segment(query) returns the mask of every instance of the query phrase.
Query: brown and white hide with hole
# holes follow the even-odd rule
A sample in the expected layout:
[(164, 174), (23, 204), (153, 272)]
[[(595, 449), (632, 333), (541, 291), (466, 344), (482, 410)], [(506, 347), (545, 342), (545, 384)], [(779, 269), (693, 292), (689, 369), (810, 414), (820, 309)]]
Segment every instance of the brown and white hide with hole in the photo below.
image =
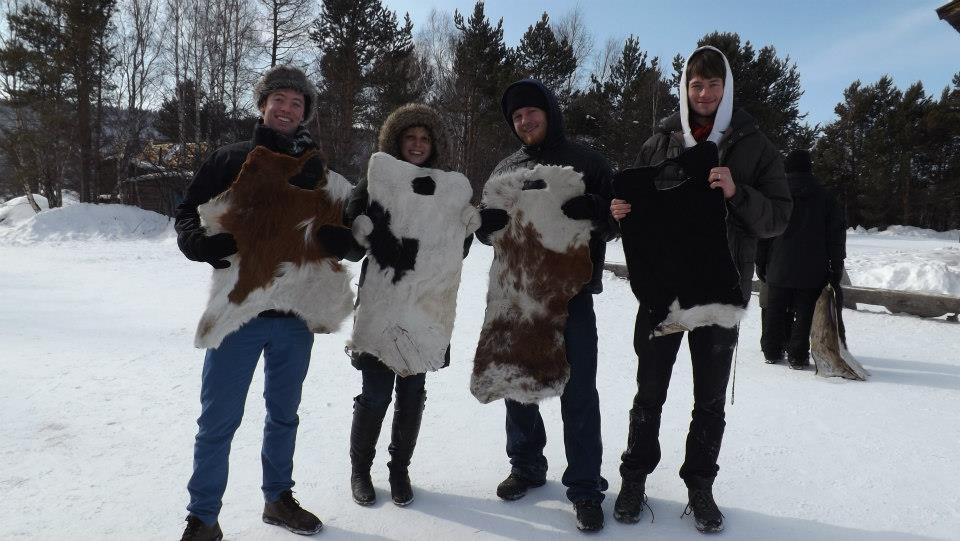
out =
[(454, 324), (457, 295), (461, 277), (464, 241), (479, 225), (479, 213), (470, 203), (472, 191), (468, 178), (459, 173), (418, 167), (381, 151), (371, 156), (367, 173), (369, 201), (365, 214), (358, 216), (353, 223), (354, 235), (359, 243), (368, 248), (368, 262), (363, 284), (359, 291), (352, 338), (348, 346), (352, 351), (370, 353), (402, 377), (434, 370), (443, 367)]
[(844, 340), (840, 335), (839, 328), (842, 307), (836, 301), (836, 295), (832, 286), (828, 283), (822, 291), (815, 306), (810, 335), (811, 356), (814, 361), (817, 375), (824, 377), (832, 377), (837, 376), (847, 379), (865, 381), (870, 373), (864, 368), (848, 350)]
[(568, 303), (592, 277), (589, 242), (592, 225), (589, 220), (571, 220), (562, 213), (561, 205), (569, 199), (584, 193), (582, 175), (571, 168), (539, 165), (533, 169), (516, 170), (489, 180), (485, 186), (482, 199), (486, 207), (507, 210), (510, 220), (506, 227), (491, 236), (495, 256), (490, 271), (485, 318), (475, 356), (470, 392), (483, 404), (503, 398), (523, 403), (535, 403), (545, 398), (561, 395), (569, 377), (569, 365), (566, 358), (564, 334)]
[(209, 236), (223, 232), (232, 233), (239, 252), (224, 259), (230, 262), (228, 269), (214, 269), (208, 304), (198, 326), (194, 345), (201, 348), (217, 348), (225, 337), (265, 310), (290, 311), (302, 318), (313, 333), (334, 333), (352, 310), (352, 294), (349, 273), (316, 238), (317, 227), (327, 224), (342, 227), (342, 209), (350, 191), (349, 185), (340, 175), (328, 174), (313, 191), (297, 187), (288, 182), (316, 152), (309, 152), (298, 158), (273, 152), (260, 145), (249, 153), (238, 176), (229, 189), (197, 208)]

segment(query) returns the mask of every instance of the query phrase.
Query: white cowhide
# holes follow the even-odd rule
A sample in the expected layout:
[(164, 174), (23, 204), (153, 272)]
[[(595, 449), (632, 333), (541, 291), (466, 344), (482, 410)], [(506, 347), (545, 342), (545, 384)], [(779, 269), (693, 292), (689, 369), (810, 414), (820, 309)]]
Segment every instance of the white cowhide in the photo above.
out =
[[(354, 236), (360, 244), (369, 248), (367, 270), (359, 292), (350, 350), (372, 354), (401, 377), (436, 370), (443, 366), (454, 323), (458, 290), (461, 276), (464, 240), (479, 226), (479, 215), (470, 202), (472, 191), (468, 178), (459, 173), (418, 167), (382, 152), (371, 155), (367, 174), (369, 197), (368, 211), (353, 222)], [(433, 194), (417, 193), (414, 188), (415, 181), (432, 187)]]

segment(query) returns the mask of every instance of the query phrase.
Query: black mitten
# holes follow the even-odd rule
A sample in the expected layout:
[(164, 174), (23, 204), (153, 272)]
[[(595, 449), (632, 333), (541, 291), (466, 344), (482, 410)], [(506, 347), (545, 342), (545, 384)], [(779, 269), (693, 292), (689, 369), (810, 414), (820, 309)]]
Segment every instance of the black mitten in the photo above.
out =
[(478, 234), (486, 237), (493, 233), (502, 229), (509, 223), (509, 216), (506, 210), (493, 208), (485, 208), (479, 210), (481, 220), (481, 224), (477, 231)]
[(216, 269), (224, 269), (229, 267), (231, 263), (223, 258), (238, 252), (235, 238), (229, 233), (221, 233), (210, 236), (203, 236), (199, 238), (196, 249), (196, 253), (199, 259), (208, 263)]
[(316, 232), (317, 238), (330, 254), (334, 255), (337, 259), (343, 259), (352, 250), (357, 247), (351, 230), (345, 227), (326, 224), (320, 226)]
[(566, 201), (561, 207), (564, 214), (571, 219), (576, 220), (597, 219), (600, 215), (597, 208), (599, 198), (593, 194), (586, 194), (574, 197)]

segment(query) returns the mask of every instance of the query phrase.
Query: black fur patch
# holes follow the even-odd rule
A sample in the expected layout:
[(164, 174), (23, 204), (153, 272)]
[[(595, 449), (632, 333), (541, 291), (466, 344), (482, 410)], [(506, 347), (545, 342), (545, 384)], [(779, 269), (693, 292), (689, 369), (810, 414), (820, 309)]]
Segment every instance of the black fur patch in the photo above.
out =
[(546, 182), (542, 179), (529, 179), (523, 181), (523, 184), (521, 190), (537, 190), (546, 189)]
[[(705, 142), (687, 150), (678, 157), (656, 165), (624, 170), (616, 174), (613, 181), (614, 196), (632, 203), (633, 211), (620, 222), (631, 287), (643, 307), (648, 310), (652, 328), (664, 321), (675, 298), (684, 310), (694, 306), (718, 303), (744, 307), (746, 303), (741, 292), (739, 271), (729, 249), (726, 234), (726, 210), (721, 190), (710, 188), (707, 179), (710, 169), (719, 163), (717, 147), (711, 142)], [(664, 190), (656, 189), (657, 181), (674, 187)]]
[(412, 186), (414, 193), (421, 195), (432, 195), (435, 193), (436, 185), (435, 181), (429, 176), (419, 177), (412, 180)]
[(369, 205), (366, 213), (373, 223), (374, 228), (368, 238), (370, 245), (371, 256), (376, 259), (381, 268), (394, 268), (393, 283), (397, 283), (403, 276), (405, 272), (414, 269), (419, 246), (419, 240), (411, 238), (398, 238), (394, 236), (389, 227), (391, 219), (390, 213), (377, 202), (373, 200)]

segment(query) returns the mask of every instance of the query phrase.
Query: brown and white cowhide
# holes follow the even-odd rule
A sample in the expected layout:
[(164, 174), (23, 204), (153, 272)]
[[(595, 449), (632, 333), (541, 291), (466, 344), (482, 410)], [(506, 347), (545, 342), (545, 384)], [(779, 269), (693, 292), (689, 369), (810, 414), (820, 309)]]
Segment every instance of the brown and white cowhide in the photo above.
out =
[(494, 249), (494, 260), (490, 269), (486, 314), (475, 356), (470, 392), (482, 403), (504, 398), (524, 403), (534, 403), (545, 398), (561, 395), (569, 377), (564, 338), (568, 302), (591, 279), (592, 267), (589, 249), (591, 222), (587, 220), (571, 220), (562, 213), (561, 206), (566, 200), (584, 193), (582, 175), (571, 168), (539, 165), (533, 169), (516, 170), (489, 180), (485, 186), (482, 199), (487, 208), (505, 209), (510, 217), (509, 225), (491, 236)]
[(479, 213), (470, 203), (472, 192), (468, 179), (460, 173), (418, 167), (382, 152), (371, 155), (367, 173), (369, 196), (368, 209), (353, 222), (355, 239), (369, 250), (366, 274), (359, 292), (350, 350), (372, 354), (402, 377), (439, 369), (444, 363), (454, 324), (457, 295), (461, 276), (464, 240), (479, 226)]
[(342, 208), (350, 192), (349, 184), (340, 175), (330, 174), (312, 190), (299, 188), (288, 182), (316, 152), (309, 152), (298, 158), (273, 152), (259, 145), (249, 153), (238, 176), (229, 189), (197, 208), (209, 236), (226, 231), (235, 237), (238, 253), (226, 258), (230, 263), (229, 268), (213, 271), (210, 295), (207, 307), (199, 323), (195, 339), (196, 348), (217, 348), (225, 337), (265, 310), (289, 311), (300, 316), (314, 333), (334, 333), (351, 311), (353, 296), (348, 272), (316, 239), (316, 229), (323, 224), (342, 226)]

